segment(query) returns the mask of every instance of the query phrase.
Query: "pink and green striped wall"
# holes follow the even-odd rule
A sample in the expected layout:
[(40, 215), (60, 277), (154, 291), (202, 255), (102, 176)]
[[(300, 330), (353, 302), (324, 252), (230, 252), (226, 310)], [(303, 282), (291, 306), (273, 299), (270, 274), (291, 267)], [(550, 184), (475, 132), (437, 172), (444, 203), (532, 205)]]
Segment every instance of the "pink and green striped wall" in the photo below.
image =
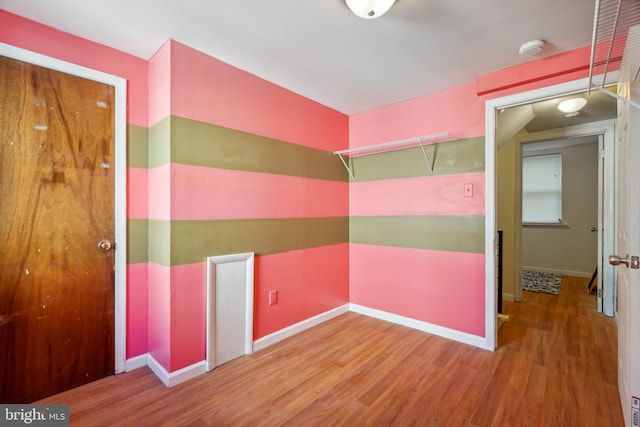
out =
[[(150, 103), (155, 106), (150, 113), (148, 169), (149, 191), (149, 218), (139, 226), (148, 230), (149, 240), (149, 352), (169, 373), (204, 360), (206, 265), (207, 256), (255, 251), (256, 257), (254, 319), (254, 339), (259, 338), (347, 303), (348, 299), (348, 245), (349, 233), (347, 173), (331, 151), (347, 145), (348, 117), (234, 68), (179, 43), (170, 41), (150, 60)], [(278, 290), (278, 304), (269, 306), (266, 296), (270, 290)]]
[[(484, 108), (485, 99), (583, 77), (584, 50), (477, 77), (475, 82), (351, 116), (345, 115), (219, 61), (180, 43), (169, 41), (149, 61), (143, 60), (0, 11), (0, 41), (127, 78), (128, 84), (128, 177), (127, 358), (149, 354), (170, 373), (205, 359), (205, 260), (207, 256), (250, 251), (256, 253), (254, 339), (258, 339), (349, 302), (478, 337), (485, 336), (485, 243)], [(418, 147), (353, 159), (356, 180), (352, 180), (331, 151), (443, 132), (450, 132), (458, 139), (429, 148), (435, 168), (430, 172)], [(269, 307), (265, 298), (268, 290), (279, 290), (278, 304)], [(465, 198), (464, 185), (473, 185), (473, 195)]]
[[(356, 304), (477, 336), (484, 336), (484, 304), (479, 304), (484, 298), (484, 138), (467, 138), (457, 141), (444, 142), (427, 148), (433, 167), (433, 172), (428, 167), (420, 147), (354, 158), (352, 162), (356, 178), (350, 188), (350, 301)], [(473, 197), (464, 197), (464, 187), (467, 183), (473, 185)]]

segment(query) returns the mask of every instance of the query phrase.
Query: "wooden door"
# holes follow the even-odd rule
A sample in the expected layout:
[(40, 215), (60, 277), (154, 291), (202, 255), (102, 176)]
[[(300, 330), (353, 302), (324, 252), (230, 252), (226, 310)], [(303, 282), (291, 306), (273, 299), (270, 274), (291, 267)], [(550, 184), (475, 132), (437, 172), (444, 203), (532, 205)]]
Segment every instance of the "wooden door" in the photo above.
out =
[[(640, 351), (640, 270), (631, 260), (640, 255), (640, 110), (626, 102), (618, 101), (618, 164), (617, 175), (618, 219), (617, 223), (618, 255), (629, 260), (629, 265), (619, 264), (618, 269), (618, 384), (626, 426), (640, 426), (640, 367), (637, 362)], [(635, 27), (630, 30), (623, 62), (620, 72), (619, 95), (635, 102), (640, 102), (640, 83), (633, 81), (640, 66), (640, 27)]]
[(99, 241), (112, 242), (114, 234), (114, 87), (0, 56), (0, 397), (0, 403), (27, 403), (114, 373), (114, 252), (107, 242), (99, 248)]

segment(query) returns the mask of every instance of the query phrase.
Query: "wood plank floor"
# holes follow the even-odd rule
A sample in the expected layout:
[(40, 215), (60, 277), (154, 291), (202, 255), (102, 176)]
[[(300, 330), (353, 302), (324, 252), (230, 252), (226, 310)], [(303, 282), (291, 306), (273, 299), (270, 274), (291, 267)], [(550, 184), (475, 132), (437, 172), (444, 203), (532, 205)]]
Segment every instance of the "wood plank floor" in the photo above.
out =
[(499, 330), (500, 348), (494, 353), (353, 313), (348, 313), (252, 355), (234, 360), (205, 375), (168, 389), (146, 368), (107, 378), (43, 400), (38, 403), (70, 403), (71, 424), (79, 426), (356, 426), (624, 426), (616, 384), (616, 327), (614, 321), (597, 314), (595, 296), (586, 294), (587, 279), (566, 277), (559, 296), (526, 292), (522, 303), (504, 303), (503, 311), (512, 317)]

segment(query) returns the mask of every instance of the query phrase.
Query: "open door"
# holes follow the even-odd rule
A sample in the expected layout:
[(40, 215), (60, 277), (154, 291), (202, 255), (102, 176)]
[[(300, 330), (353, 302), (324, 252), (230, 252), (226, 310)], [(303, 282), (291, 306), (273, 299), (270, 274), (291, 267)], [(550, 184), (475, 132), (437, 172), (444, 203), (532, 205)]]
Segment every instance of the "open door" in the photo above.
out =
[(598, 311), (609, 317), (613, 317), (615, 313), (615, 304), (617, 296), (617, 277), (613, 266), (608, 263), (607, 257), (614, 252), (615, 244), (615, 147), (615, 132), (612, 127), (605, 132), (599, 135), (599, 148), (598, 171), (599, 176), (598, 207), (598, 223), (597, 227), (598, 235), (597, 285), (597, 297)]
[[(640, 260), (640, 163), (640, 142), (637, 137), (640, 133), (640, 110), (623, 101), (618, 102), (618, 117), (617, 148), (618, 156), (617, 181), (618, 218), (617, 223), (618, 255), (610, 255), (610, 264), (618, 266), (618, 305), (617, 310), (618, 332), (618, 384), (624, 418), (627, 426), (640, 426), (640, 367), (637, 362), (637, 356), (640, 352)], [(640, 99), (640, 83), (635, 81), (636, 72), (640, 69), (640, 25), (630, 29), (620, 75), (618, 95), (637, 103)]]

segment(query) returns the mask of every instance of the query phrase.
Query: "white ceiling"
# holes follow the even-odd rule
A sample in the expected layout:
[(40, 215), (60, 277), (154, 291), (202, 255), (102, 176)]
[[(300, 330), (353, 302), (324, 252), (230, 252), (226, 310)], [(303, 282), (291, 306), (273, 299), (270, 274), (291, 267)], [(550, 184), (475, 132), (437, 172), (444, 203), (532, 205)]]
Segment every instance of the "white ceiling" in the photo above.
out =
[[(570, 50), (590, 45), (595, 1), (584, 0), (399, 0), (387, 14), (376, 20), (364, 20), (352, 15), (341, 0), (12, 0), (0, 0), (0, 8), (84, 38), (148, 59), (169, 39), (173, 39), (346, 114), (353, 114), (447, 88), (472, 82), (476, 76)], [(533, 58), (518, 55), (519, 45), (533, 39), (543, 39), (548, 43), (543, 53)]]

